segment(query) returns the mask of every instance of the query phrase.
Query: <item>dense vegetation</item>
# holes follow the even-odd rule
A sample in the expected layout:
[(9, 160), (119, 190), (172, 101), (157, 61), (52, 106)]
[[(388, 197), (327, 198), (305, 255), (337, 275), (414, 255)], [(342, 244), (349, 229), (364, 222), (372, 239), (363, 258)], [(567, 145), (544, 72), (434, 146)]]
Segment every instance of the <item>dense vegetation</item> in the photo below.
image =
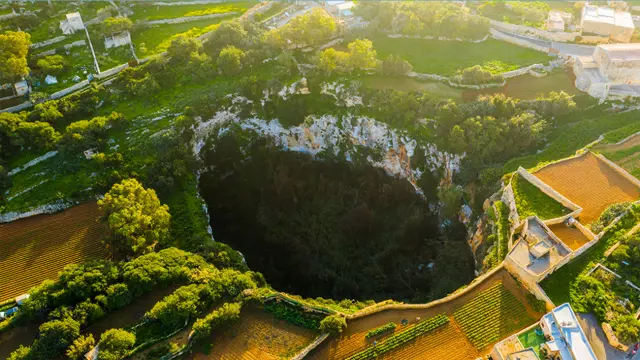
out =
[(448, 230), (440, 231), (437, 217), (429, 211), (425, 202), (406, 181), (387, 176), (382, 171), (367, 166), (331, 160), (319, 162), (304, 154), (281, 151), (264, 140), (258, 140), (243, 150), (236, 137), (226, 136), (217, 140), (216, 146), (205, 154), (205, 163), (212, 169), (201, 177), (202, 193), (208, 203), (215, 238), (228, 242), (244, 254), (250, 267), (261, 270), (276, 288), (305, 296), (366, 299), (401, 299), (416, 300), (443, 296), (472, 278), (471, 254), (465, 244), (461, 226), (455, 225)]
[(537, 215), (540, 219), (545, 220), (561, 217), (571, 212), (560, 203), (550, 197), (528, 181), (516, 173), (511, 179), (511, 183), (518, 212), (521, 219), (526, 219), (527, 217)]

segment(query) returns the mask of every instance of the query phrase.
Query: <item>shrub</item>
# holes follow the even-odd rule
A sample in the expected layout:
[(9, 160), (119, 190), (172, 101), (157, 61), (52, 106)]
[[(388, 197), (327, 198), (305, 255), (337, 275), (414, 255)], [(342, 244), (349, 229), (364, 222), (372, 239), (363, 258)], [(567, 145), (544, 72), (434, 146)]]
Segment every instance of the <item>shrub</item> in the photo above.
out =
[(390, 54), (383, 62), (382, 69), (383, 67), (383, 74), (393, 76), (404, 76), (411, 72), (413, 68), (411, 64), (402, 58), (398, 55), (394, 54)]
[(373, 337), (381, 334), (393, 331), (398, 326), (394, 322), (390, 322), (386, 324), (376, 328), (367, 332), (365, 336), (367, 338)]
[(343, 316), (337, 314), (331, 315), (326, 317), (321, 321), (319, 326), (319, 330), (323, 332), (334, 333), (340, 333), (347, 327), (346, 320)]
[(499, 74), (492, 74), (491, 71), (483, 69), (480, 65), (475, 65), (475, 66), (467, 68), (457, 72), (455, 76), (453, 77), (453, 81), (460, 84), (475, 85), (487, 84), (492, 83), (500, 83), (504, 81), (504, 78)]
[(278, 319), (284, 320), (293, 324), (313, 330), (318, 330), (320, 326), (320, 317), (309, 313), (305, 313), (300, 309), (295, 308), (292, 306), (283, 304), (276, 301), (273, 301), (265, 304), (265, 310), (274, 315)]
[(52, 56), (47, 56), (38, 60), (36, 65), (46, 74), (52, 74), (56, 75), (61, 73), (67, 65), (67, 63), (63, 56), (59, 55), (50, 55)]
[(591, 231), (595, 234), (599, 233), (607, 226), (617, 217), (629, 209), (631, 205), (629, 202), (623, 202), (610, 205), (605, 210), (595, 222), (590, 225)]
[(136, 341), (136, 337), (135, 334), (129, 332), (121, 329), (110, 329), (102, 334), (99, 344), (100, 354), (99, 356), (100, 360), (118, 360), (124, 358), (133, 347)]
[(212, 312), (203, 318), (197, 320), (193, 325), (194, 337), (200, 339), (207, 337), (211, 334), (212, 330), (226, 323), (238, 320), (240, 316), (240, 312), (242, 305), (241, 303), (225, 303), (218, 309)]

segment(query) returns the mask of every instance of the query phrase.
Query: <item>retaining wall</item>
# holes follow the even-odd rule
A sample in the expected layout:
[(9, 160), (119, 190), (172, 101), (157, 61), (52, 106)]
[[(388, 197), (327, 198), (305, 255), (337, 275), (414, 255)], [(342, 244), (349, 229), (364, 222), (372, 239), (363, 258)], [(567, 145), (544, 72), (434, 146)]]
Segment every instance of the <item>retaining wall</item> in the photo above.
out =
[[(82, 46), (86, 46), (86, 44), (87, 44), (85, 40), (79, 40), (72, 43), (63, 45), (64, 49), (68, 50), (74, 47)], [(36, 54), (35, 54), (37, 57), (53, 55), (56, 53), (56, 49), (53, 49), (46, 51)]]
[(63, 41), (63, 40), (67, 38), (64, 36), (59, 36), (45, 41), (32, 44), (30, 46), (31, 49), (35, 49), (53, 44)]
[(530, 35), (546, 40), (552, 41), (567, 42), (574, 41), (577, 36), (581, 36), (579, 32), (552, 32), (540, 29), (522, 25), (511, 24), (498, 21), (494, 20), (490, 20), (490, 25), (494, 28), (515, 33), (522, 35)]
[(474, 43), (478, 43), (483, 42), (487, 40), (489, 36), (489, 33), (481, 39), (475, 40), (471, 40), (459, 38), (435, 37), (437, 36), (425, 36), (413, 35), (415, 36), (400, 34), (388, 34), (387, 36), (390, 38), (403, 38), (420, 39), (429, 40), (452, 41), (467, 42)]
[(57, 99), (83, 88), (89, 85), (90, 84), (88, 80), (84, 80), (82, 81), (64, 89), (50, 95), (49, 99)]
[(453, 293), (443, 298), (424, 304), (391, 304), (374, 308), (370, 310), (364, 309), (354, 314), (347, 315), (346, 319), (351, 320), (374, 314), (383, 311), (393, 309), (399, 310), (408, 309), (425, 309), (451, 301), (465, 294), (473, 289), (489, 277), (504, 268), (503, 264), (502, 264), (492, 270), (476, 278), (466, 287), (457, 290)]
[(31, 102), (27, 101), (25, 102), (15, 106), (3, 109), (0, 109), (0, 113), (5, 112), (17, 112), (23, 110), (32, 106), (33, 105)]
[(520, 46), (547, 53), (549, 53), (549, 48), (537, 45), (531, 42), (518, 38), (510, 36), (495, 30), (491, 28), (491, 33), (493, 38), (514, 44)]
[(593, 154), (604, 162), (610, 167), (617, 173), (622, 176), (629, 181), (633, 183), (636, 187), (640, 188), (640, 180), (634, 177), (625, 170), (619, 166), (602, 155), (600, 154), (593, 153)]
[(207, 19), (211, 19), (221, 17), (238, 14), (238, 12), (225, 12), (227, 13), (210, 14), (198, 16), (184, 17), (149, 21), (146, 23), (150, 25), (167, 24), (174, 24), (190, 22)]
[(583, 211), (581, 210), (583, 209), (562, 195), (554, 189), (530, 173), (522, 167), (518, 167), (517, 173), (523, 178), (539, 189), (544, 193), (564, 206), (575, 212), (577, 210)]
[(314, 349), (322, 343), (329, 335), (328, 333), (324, 333), (324, 334), (319, 335), (314, 341), (291, 358), (291, 360), (300, 360), (304, 358), (306, 356)]

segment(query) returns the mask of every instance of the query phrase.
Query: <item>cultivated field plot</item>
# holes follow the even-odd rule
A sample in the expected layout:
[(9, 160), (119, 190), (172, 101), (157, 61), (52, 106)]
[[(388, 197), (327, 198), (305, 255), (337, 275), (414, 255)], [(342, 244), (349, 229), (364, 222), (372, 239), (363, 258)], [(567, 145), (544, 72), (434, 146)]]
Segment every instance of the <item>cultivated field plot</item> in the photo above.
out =
[(488, 289), (480, 293), (472, 300), (454, 312), (454, 317), (463, 332), (477, 349), (483, 349), (508, 335), (529, 325), (535, 321), (535, 318), (530, 317), (524, 305), (499, 282)]
[(584, 209), (579, 216), (580, 223), (587, 225), (595, 221), (606, 208), (613, 203), (635, 201), (640, 195), (640, 189), (590, 152), (585, 155), (547, 166), (534, 173), (534, 175), (573, 202)]
[(558, 224), (549, 226), (550, 230), (557, 236), (561, 239), (563, 243), (571, 249), (575, 251), (583, 245), (593, 239), (591, 239), (584, 235), (581, 231), (576, 228), (568, 227), (562, 223)]
[(213, 342), (209, 354), (195, 352), (185, 359), (240, 359), (245, 360), (249, 359), (262, 360), (289, 358), (313, 341), (318, 334), (311, 330), (296, 326), (281, 320), (277, 320), (271, 315), (260, 309), (253, 307), (244, 307), (241, 312), (241, 318), (237, 323), (222, 332), (214, 333), (211, 338)]
[(0, 301), (14, 297), (26, 292), (32, 287), (47, 279), (53, 279), (67, 264), (82, 262), (87, 260), (107, 257), (107, 252), (101, 242), (105, 228), (98, 220), (100, 213), (96, 203), (87, 203), (72, 208), (59, 214), (35, 216), (5, 224), (0, 224)]
[(640, 134), (636, 134), (620, 144), (600, 144), (594, 147), (593, 151), (600, 153), (607, 157), (610, 160), (614, 162), (637, 178), (640, 178)]
[(417, 338), (416, 340), (382, 356), (378, 359), (406, 359), (427, 360), (436, 359), (459, 360), (465, 360), (477, 358), (481, 355), (466, 339), (457, 326), (451, 322), (423, 336)]
[[(484, 280), (468, 292), (453, 300), (424, 309), (396, 309), (383, 311), (348, 322), (348, 327), (339, 337), (329, 338), (308, 355), (307, 358), (320, 360), (331, 359), (345, 359), (359, 352), (372, 345), (373, 340), (386, 339), (390, 334), (378, 339), (366, 339), (365, 334), (370, 330), (390, 322), (394, 322), (399, 325), (393, 334), (406, 330), (417, 323), (417, 318), (424, 320), (442, 313), (448, 314), (450, 320), (448, 324), (419, 337), (412, 341), (384, 355), (386, 359), (474, 359), (486, 353), (490, 342), (485, 349), (477, 349), (463, 332), (453, 315), (456, 311), (472, 301), (486, 290), (498, 285), (514, 298), (525, 311), (519, 314), (520, 318), (508, 319), (507, 324), (513, 323), (514, 319), (520, 324), (526, 323), (517, 330), (531, 324), (543, 314), (535, 312), (526, 299), (526, 290), (522, 289), (506, 270), (502, 269)], [(409, 325), (401, 326), (402, 320), (407, 320)], [(500, 340), (509, 334), (505, 334), (502, 338), (498, 338), (494, 342)]]

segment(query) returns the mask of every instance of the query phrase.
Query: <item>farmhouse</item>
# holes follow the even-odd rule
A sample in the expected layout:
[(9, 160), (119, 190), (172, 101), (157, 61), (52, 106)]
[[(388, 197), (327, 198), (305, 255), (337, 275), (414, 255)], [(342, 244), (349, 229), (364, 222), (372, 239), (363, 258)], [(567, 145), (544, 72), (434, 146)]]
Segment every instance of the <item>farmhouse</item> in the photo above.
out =
[(84, 25), (80, 13), (76, 12), (74, 13), (70, 13), (66, 15), (66, 20), (60, 21), (60, 28), (65, 35), (74, 34), (76, 31), (84, 29)]
[(588, 57), (577, 57), (573, 67), (574, 73), (576, 77), (575, 84), (578, 89), (585, 92), (594, 97), (602, 100), (606, 99), (609, 95), (616, 96), (640, 96), (640, 44), (606, 44), (597, 46), (592, 56)]
[(105, 42), (105, 49), (109, 49), (113, 47), (117, 47), (129, 44), (131, 41), (130, 35), (128, 31), (122, 31), (124, 32), (116, 33), (109, 37), (105, 37), (104, 44)]
[(630, 12), (618, 12), (610, 8), (601, 7), (590, 5), (585, 5), (582, 11), (581, 24), (582, 34), (592, 34), (608, 36), (615, 41), (628, 43), (630, 40), (635, 28)]

